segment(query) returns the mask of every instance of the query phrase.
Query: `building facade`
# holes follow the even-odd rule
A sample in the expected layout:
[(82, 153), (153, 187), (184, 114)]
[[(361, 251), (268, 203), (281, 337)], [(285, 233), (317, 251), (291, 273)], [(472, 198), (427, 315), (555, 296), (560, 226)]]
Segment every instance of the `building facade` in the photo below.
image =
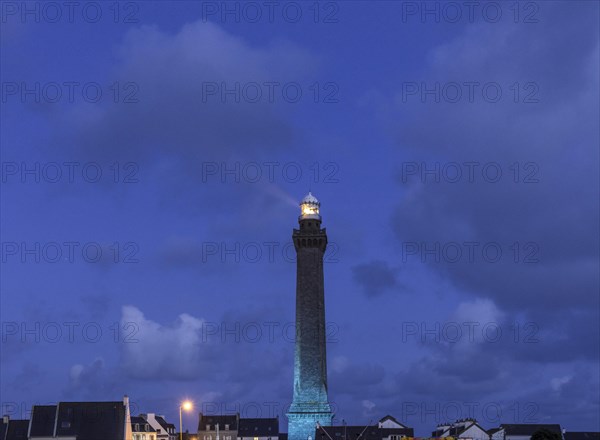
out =
[(199, 416), (198, 435), (198, 440), (237, 440), (238, 430), (240, 419), (239, 414), (231, 415), (203, 415), (201, 412)]
[(239, 421), (239, 426), (237, 440), (279, 440), (279, 418), (241, 418)]
[(560, 424), (501, 424), (499, 427), (489, 431), (491, 440), (529, 440), (534, 433), (542, 429), (547, 430), (556, 434), (562, 438), (562, 430)]
[(198, 440), (279, 440), (279, 418), (240, 418), (239, 414), (231, 415), (222, 415), (208, 416), (200, 413), (198, 429)]
[(131, 421), (132, 434), (133, 440), (157, 440), (156, 431), (144, 418), (140, 417), (132, 416)]
[(414, 437), (414, 430), (397, 421), (394, 417), (388, 415), (381, 419), (376, 425), (356, 426), (347, 425), (335, 426), (318, 426), (315, 431), (315, 440), (400, 440)]
[(8, 415), (2, 417), (2, 424), (0, 427), (0, 440), (28, 440), (29, 420), (20, 420), (10, 419)]
[(450, 423), (444, 423), (437, 426), (436, 430), (432, 432), (432, 437), (447, 437), (458, 438), (466, 440), (489, 440), (490, 436), (488, 432), (478, 424), (477, 420), (470, 418), (463, 419)]
[(132, 435), (129, 407), (129, 400), (126, 395), (122, 401), (96, 402), (61, 402), (56, 405), (33, 405), (27, 435), (28, 440), (44, 440), (51, 439), (74, 440), (95, 440), (101, 438), (120, 440), (133, 440)]
[(156, 440), (176, 440), (177, 438), (175, 429), (175, 425), (169, 423), (165, 420), (164, 416), (157, 415), (153, 413), (149, 413), (147, 414), (140, 414), (140, 417), (146, 421), (156, 432)]

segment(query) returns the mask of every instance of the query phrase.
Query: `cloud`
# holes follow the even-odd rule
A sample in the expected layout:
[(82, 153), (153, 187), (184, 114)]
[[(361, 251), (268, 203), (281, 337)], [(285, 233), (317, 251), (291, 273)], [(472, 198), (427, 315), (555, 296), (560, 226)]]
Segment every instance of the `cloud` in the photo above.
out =
[[(577, 364), (572, 367), (568, 373), (559, 375), (541, 383), (536, 389), (521, 394), (521, 401), (533, 402), (535, 411), (531, 413), (533, 423), (560, 423), (567, 431), (590, 430), (597, 429), (598, 415), (600, 408), (600, 403), (597, 396), (600, 385), (598, 381), (597, 368)], [(542, 369), (539, 374), (544, 374)]]
[(364, 293), (369, 297), (373, 297), (381, 295), (386, 291), (398, 286), (397, 275), (396, 271), (389, 266), (387, 262), (377, 260), (371, 262), (358, 265), (352, 268), (353, 276), (356, 283), (362, 288)]
[[(143, 161), (159, 155), (165, 163), (172, 157), (195, 175), (200, 172), (200, 162), (217, 158), (246, 157), (290, 147), (293, 137), (293, 128), (282, 115), (279, 98), (272, 103), (265, 97), (255, 104), (243, 98), (236, 102), (236, 95), (221, 95), (218, 91), (241, 89), (248, 84), (301, 82), (314, 67), (315, 62), (308, 53), (299, 47), (282, 40), (274, 41), (263, 47), (256, 47), (208, 22), (199, 21), (185, 25), (175, 34), (166, 33), (153, 26), (143, 26), (129, 32), (118, 50), (119, 60), (113, 74), (122, 84), (134, 83), (137, 91), (135, 95), (139, 102), (113, 104), (101, 107), (79, 106), (69, 116), (65, 130), (72, 135), (71, 141), (81, 153), (83, 147), (97, 156)], [(207, 94), (207, 84), (217, 84), (218, 92), (212, 96)], [(75, 133), (67, 128), (75, 127)]]
[(121, 345), (121, 367), (129, 377), (139, 379), (182, 380), (196, 380), (205, 363), (209, 352), (208, 345), (203, 345), (202, 332), (203, 321), (188, 314), (181, 314), (173, 324), (166, 326), (146, 318), (140, 310), (133, 306), (123, 306), (122, 311), (121, 322), (122, 328), (132, 327), (135, 331)]
[(363, 410), (363, 415), (366, 416), (373, 415), (375, 411), (374, 410), (376, 406), (377, 405), (373, 402), (365, 399), (361, 402)]
[[(423, 163), (429, 169), (449, 163), (479, 162), (474, 179), (470, 181), (464, 164), (462, 178), (456, 182), (419, 175), (398, 179), (406, 192), (391, 221), (399, 241), (428, 245), (473, 242), (478, 244), (473, 261), (463, 258), (456, 262), (442, 256), (439, 263), (430, 258), (425, 262), (429, 268), (447, 278), (464, 293), (492, 300), (501, 310), (515, 312), (598, 309), (598, 225), (600, 218), (598, 207), (598, 105), (598, 24), (584, 8), (563, 8), (549, 4), (544, 6), (544, 18), (537, 26), (489, 25), (472, 25), (461, 35), (431, 51), (429, 68), (422, 76), (427, 83), (455, 81), (497, 82), (502, 88), (506, 98), (496, 103), (485, 102), (477, 94), (474, 103), (464, 99), (457, 103), (413, 100), (397, 104), (401, 119), (394, 129), (407, 162)], [(517, 82), (522, 85), (530, 80), (539, 88), (539, 103), (515, 103), (509, 87)], [(503, 177), (495, 184), (482, 178), (481, 169), (488, 162), (500, 167)], [(488, 242), (501, 246), (502, 258), (494, 264), (485, 259), (482, 249)], [(525, 183), (523, 173), (528, 165), (537, 182)], [(516, 163), (521, 174), (515, 178)], [(535, 257), (526, 262), (526, 254)]]
[(569, 375), (557, 378), (553, 378), (550, 382), (551, 386), (554, 391), (560, 391), (560, 390), (563, 386), (563, 385), (567, 384), (572, 380), (572, 376)]
[[(480, 325), (485, 325), (490, 323), (499, 325), (504, 322), (505, 315), (502, 311), (498, 309), (494, 302), (488, 299), (481, 299), (479, 298), (472, 301), (466, 301), (459, 303), (456, 309), (453, 313), (451, 319), (459, 323), (463, 323), (476, 322)], [(476, 336), (481, 336), (478, 332)]]
[(92, 400), (113, 399), (117, 396), (121, 396), (126, 386), (112, 367), (107, 366), (103, 357), (98, 357), (87, 364), (73, 364), (70, 368), (68, 374), (68, 382), (66, 388), (63, 390), (65, 398), (72, 400), (76, 399), (83, 400)]
[(91, 378), (95, 376), (104, 369), (104, 361), (102, 358), (98, 358), (89, 365), (85, 366), (81, 364), (76, 364), (72, 366), (69, 374), (70, 384), (74, 387), (78, 387), (85, 383), (90, 381)]

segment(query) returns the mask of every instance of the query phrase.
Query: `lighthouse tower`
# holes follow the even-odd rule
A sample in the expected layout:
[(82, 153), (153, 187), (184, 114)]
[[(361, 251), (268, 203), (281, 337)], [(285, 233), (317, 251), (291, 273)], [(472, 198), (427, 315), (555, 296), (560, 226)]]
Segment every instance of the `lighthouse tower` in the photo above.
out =
[(296, 309), (296, 330), (293, 393), (293, 400), (288, 412), (288, 440), (314, 440), (316, 424), (330, 427), (333, 415), (328, 400), (326, 354), (326, 338), (324, 292), (323, 259), (327, 243), (326, 229), (321, 228), (320, 203), (310, 192), (300, 203), (299, 229), (294, 229), (292, 236), (297, 256)]

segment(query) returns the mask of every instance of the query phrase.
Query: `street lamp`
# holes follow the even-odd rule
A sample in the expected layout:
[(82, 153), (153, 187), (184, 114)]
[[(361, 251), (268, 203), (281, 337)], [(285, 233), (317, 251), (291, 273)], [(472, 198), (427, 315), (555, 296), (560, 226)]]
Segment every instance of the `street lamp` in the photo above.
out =
[(189, 411), (193, 409), (193, 403), (189, 400), (185, 400), (180, 404), (179, 409), (180, 429), (180, 440), (182, 440), (182, 410), (187, 411)]

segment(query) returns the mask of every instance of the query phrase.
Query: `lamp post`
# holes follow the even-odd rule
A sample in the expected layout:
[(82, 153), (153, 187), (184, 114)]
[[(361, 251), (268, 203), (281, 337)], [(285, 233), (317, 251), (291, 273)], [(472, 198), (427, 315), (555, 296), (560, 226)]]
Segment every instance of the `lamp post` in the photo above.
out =
[(193, 405), (191, 401), (187, 400), (186, 400), (181, 403), (179, 407), (180, 435), (180, 440), (182, 440), (182, 410), (189, 411), (193, 409)]

